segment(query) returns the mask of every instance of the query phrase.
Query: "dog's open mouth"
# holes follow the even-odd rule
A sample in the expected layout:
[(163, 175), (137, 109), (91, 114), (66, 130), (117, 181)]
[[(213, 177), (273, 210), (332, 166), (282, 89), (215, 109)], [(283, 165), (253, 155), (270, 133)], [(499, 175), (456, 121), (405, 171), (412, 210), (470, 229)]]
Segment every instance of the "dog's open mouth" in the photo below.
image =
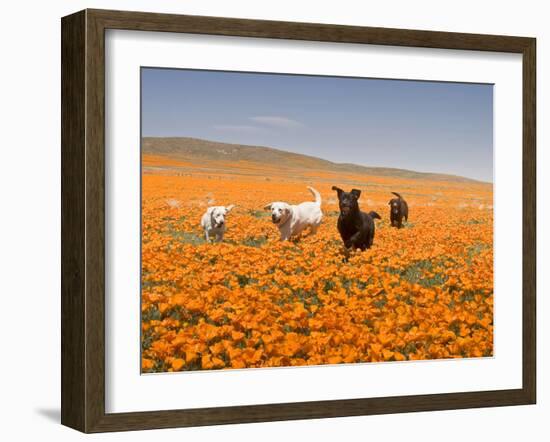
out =
[(280, 218), (276, 218), (272, 217), (272, 220), (273, 224), (279, 224), (280, 220)]
[(350, 208), (345, 206), (343, 207), (341, 207), (341, 211), (343, 215), (348, 215), (350, 212)]

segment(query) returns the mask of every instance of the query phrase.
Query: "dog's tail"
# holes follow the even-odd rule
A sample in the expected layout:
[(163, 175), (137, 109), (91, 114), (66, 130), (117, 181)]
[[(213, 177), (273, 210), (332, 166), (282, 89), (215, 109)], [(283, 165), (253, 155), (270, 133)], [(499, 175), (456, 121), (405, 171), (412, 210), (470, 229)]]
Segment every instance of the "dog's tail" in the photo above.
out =
[(393, 194), (399, 198), (399, 199), (403, 199), (401, 195), (399, 193), (395, 192), (390, 192)]
[(315, 203), (317, 203), (320, 207), (321, 203), (321, 196), (319, 192), (315, 189), (313, 187), (307, 186), (307, 187), (311, 193), (312, 193), (315, 198)]
[(381, 219), (381, 217), (377, 212), (373, 211), (371, 211), (370, 213), (369, 211), (369, 216), (374, 219)]

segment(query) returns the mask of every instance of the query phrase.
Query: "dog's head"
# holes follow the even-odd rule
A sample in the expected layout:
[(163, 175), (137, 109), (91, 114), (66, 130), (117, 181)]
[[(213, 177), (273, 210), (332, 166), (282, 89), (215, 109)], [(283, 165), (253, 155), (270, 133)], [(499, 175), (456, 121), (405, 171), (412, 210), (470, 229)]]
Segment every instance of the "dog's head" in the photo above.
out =
[(359, 210), (358, 201), (361, 194), (361, 191), (357, 189), (353, 189), (349, 192), (346, 192), (339, 188), (333, 185), (332, 190), (336, 191), (338, 196), (339, 204), (340, 211), (343, 216), (347, 216), (351, 213)]
[(289, 219), (291, 212), (290, 205), (284, 202), (274, 202), (265, 206), (264, 209), (271, 211), (271, 218), (273, 223), (278, 225), (282, 225)]
[(226, 206), (217, 206), (209, 208), (211, 220), (212, 227), (217, 228), (221, 228), (225, 223), (225, 216), (236, 206), (232, 205)]
[(390, 209), (392, 214), (397, 215), (398, 215), (399, 211), (400, 204), (400, 200), (397, 198), (393, 198), (395, 199), (391, 199), (388, 204), (389, 204), (391, 209)]

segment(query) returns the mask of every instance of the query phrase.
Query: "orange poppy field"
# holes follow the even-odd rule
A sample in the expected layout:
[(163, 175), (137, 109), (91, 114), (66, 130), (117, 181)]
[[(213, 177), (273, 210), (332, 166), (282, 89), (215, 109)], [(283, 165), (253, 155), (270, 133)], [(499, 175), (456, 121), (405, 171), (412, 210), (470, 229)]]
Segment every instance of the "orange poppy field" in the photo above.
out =
[[(491, 184), (462, 180), (427, 180), (397, 176), (372, 176), (297, 168), (280, 170), (275, 164), (180, 161), (160, 155), (143, 155), (142, 196), (142, 319), (141, 323), (142, 373), (195, 370), (251, 368), (478, 357), (493, 356), (493, 192)], [(338, 204), (333, 184), (348, 191), (353, 187), (361, 190), (360, 210), (379, 212), (373, 248), (352, 253), (347, 261), (337, 228)], [(323, 222), (315, 235), (305, 234), (293, 241), (280, 242), (278, 230), (263, 206), (275, 200), (295, 204), (313, 199), (306, 186), (314, 186), (322, 195)], [(221, 243), (206, 243), (200, 220), (208, 205), (236, 205), (226, 218), (227, 230)], [(392, 191), (399, 192), (409, 203), (409, 219), (401, 230), (390, 225), (388, 201), (393, 198)]]

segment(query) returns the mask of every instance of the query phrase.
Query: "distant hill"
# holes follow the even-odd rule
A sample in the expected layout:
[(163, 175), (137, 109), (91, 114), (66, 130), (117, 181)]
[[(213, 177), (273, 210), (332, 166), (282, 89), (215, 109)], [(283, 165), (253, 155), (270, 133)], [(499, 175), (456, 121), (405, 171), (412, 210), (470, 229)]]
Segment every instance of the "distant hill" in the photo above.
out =
[(197, 160), (208, 161), (244, 161), (263, 164), (276, 164), (282, 168), (289, 169), (302, 169), (323, 170), (335, 172), (344, 172), (380, 176), (391, 176), (403, 178), (461, 182), (468, 183), (479, 183), (479, 181), (455, 175), (419, 172), (403, 169), (379, 167), (370, 167), (344, 163), (337, 163), (311, 156), (294, 153), (269, 147), (232, 144), (187, 137), (143, 137), (142, 142), (142, 153), (160, 155), (187, 161)]

